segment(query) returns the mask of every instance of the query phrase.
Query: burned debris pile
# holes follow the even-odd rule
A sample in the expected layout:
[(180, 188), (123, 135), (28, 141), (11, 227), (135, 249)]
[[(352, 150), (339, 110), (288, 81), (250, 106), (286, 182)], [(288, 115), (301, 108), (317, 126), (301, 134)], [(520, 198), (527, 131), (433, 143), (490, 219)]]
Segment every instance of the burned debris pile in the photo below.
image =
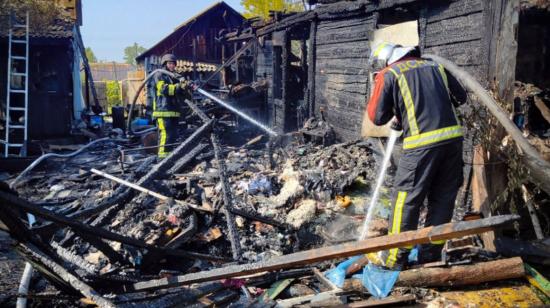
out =
[[(237, 144), (230, 142), (221, 145), (220, 140), (228, 140), (230, 128), (212, 122), (202, 113), (205, 122), (197, 123), (191, 135), (173, 150), (169, 157), (159, 160), (144, 151), (139, 140), (108, 139), (71, 158), (50, 158), (15, 182), (11, 179), (12, 188), (3, 187), (1, 219), (14, 241), (10, 244), (59, 291), (68, 297), (56, 297), (55, 301), (73, 304), (83, 296), (99, 306), (171, 306), (175, 304), (268, 306), (277, 304), (283, 307), (302, 304), (323, 305), (365, 301), (368, 293), (357, 280), (348, 279), (344, 288), (337, 287), (319, 271), (331, 268), (327, 261), (379, 249), (388, 243), (383, 237), (355, 245), (380, 153), (379, 146), (367, 140), (328, 145), (321, 139), (308, 139), (308, 125), (300, 132), (270, 140), (262, 135)], [(522, 260), (494, 260), (496, 267), (511, 261), (508, 271), (488, 279), (476, 277), (467, 281), (460, 275), (477, 269), (457, 268), (455, 276), (434, 273), (428, 284), (417, 273), (405, 271), (400, 285), (389, 299), (404, 303), (432, 297), (412, 292), (408, 287), (441, 286), (446, 281), (463, 284), (522, 277), (524, 273)], [(494, 220), (479, 220), (462, 227), (414, 232), (388, 241), (420, 243), (434, 237), (452, 238), (494, 228), (517, 218), (496, 216)], [(37, 301), (52, 301), (51, 292), (38, 289), (28, 297)], [(371, 235), (386, 235), (387, 227), (380, 218)], [(24, 213), (34, 214), (37, 221), (29, 229)], [(390, 187), (393, 179), (390, 175), (385, 183)]]

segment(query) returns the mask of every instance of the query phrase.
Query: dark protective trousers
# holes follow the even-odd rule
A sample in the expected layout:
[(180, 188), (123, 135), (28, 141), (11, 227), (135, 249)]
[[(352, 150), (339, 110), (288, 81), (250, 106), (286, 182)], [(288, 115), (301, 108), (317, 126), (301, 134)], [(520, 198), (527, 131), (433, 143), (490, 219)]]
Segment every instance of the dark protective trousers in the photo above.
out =
[[(405, 151), (400, 159), (398, 166), (394, 183), (393, 207), (389, 227), (389, 235), (417, 229), (419, 221), (420, 209), (427, 197), (427, 215), (424, 227), (447, 223), (451, 221), (457, 193), (463, 182), (462, 138), (447, 143), (427, 148)], [(387, 268), (399, 268), (405, 264), (409, 253), (412, 247), (396, 248), (383, 252), (381, 257)], [(429, 254), (436, 254), (441, 251), (444, 240), (427, 245), (421, 245), (419, 253), (419, 261), (427, 258)]]
[(176, 143), (177, 139), (178, 132), (177, 130), (179, 117), (160, 117), (155, 120), (157, 120), (157, 124), (159, 135), (158, 141), (159, 139), (158, 157), (161, 158), (167, 157), (174, 145), (170, 145)]

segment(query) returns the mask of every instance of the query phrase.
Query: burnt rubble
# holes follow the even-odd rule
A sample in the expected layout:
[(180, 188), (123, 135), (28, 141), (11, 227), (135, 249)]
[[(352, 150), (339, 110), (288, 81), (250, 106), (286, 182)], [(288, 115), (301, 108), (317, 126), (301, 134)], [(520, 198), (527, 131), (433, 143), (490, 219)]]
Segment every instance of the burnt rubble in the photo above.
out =
[[(0, 195), (4, 205), (0, 218), (14, 240), (9, 244), (26, 260), (35, 265), (51, 285), (41, 283), (29, 297), (37, 303), (51, 302), (53, 294), (64, 294), (53, 301), (73, 306), (82, 295), (99, 306), (170, 306), (174, 305), (271, 306), (276, 304), (285, 307), (297, 304), (361, 302), (368, 296), (365, 290), (353, 280), (347, 281), (347, 292), (333, 286), (320, 271), (330, 267), (328, 260), (352, 255), (354, 249), (372, 249), (368, 246), (331, 246), (356, 240), (381, 154), (380, 145), (365, 140), (327, 145), (328, 138), (311, 138), (311, 130), (330, 129), (323, 121), (311, 120), (299, 132), (270, 139), (262, 135), (239, 142), (232, 140), (231, 128), (222, 123), (215, 124), (202, 113), (205, 122), (192, 125), (185, 141), (178, 145), (166, 159), (160, 160), (143, 150), (140, 140), (112, 139), (98, 144), (70, 159), (51, 158), (13, 185), (14, 190), (4, 187)], [(456, 242), (449, 249), (449, 265), (494, 260), (495, 255), (479, 254), (480, 240)], [(431, 297), (414, 289), (399, 287), (392, 294), (394, 300), (404, 303)], [(288, 260), (307, 257), (308, 248), (323, 262), (292, 269)], [(379, 216), (387, 218), (392, 177), (390, 172), (382, 196), (383, 208)], [(370, 237), (387, 234), (386, 219), (377, 219), (371, 228)], [(517, 260), (505, 259), (511, 264), (502, 278), (522, 275)], [(29, 211), (37, 217), (37, 222), (29, 229), (22, 213)], [(400, 284), (421, 287), (413, 274)], [(185, 288), (165, 281), (199, 282)], [(138, 184), (139, 191), (113, 180)], [(486, 222), (500, 225), (510, 217)], [(243, 273), (260, 273), (240, 278), (231, 278)], [(279, 270), (266, 273), (263, 269), (267, 265)], [(452, 276), (448, 280), (462, 282), (461, 278)], [(330, 136), (330, 131), (325, 131), (321, 136)]]

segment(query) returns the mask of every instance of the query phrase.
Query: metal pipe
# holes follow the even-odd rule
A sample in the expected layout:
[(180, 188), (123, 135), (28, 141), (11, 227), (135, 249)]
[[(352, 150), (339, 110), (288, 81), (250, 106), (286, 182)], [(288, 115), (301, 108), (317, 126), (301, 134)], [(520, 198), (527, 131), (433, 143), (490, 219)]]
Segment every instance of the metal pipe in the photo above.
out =
[(93, 145), (103, 142), (113, 140), (113, 139), (107, 137), (105, 138), (98, 139), (89, 143), (78, 150), (68, 154), (63, 154), (51, 153), (45, 154), (41, 156), (37, 159), (17, 176), (10, 184), (10, 188), (14, 188), (17, 183), (28, 173), (37, 166), (43, 161), (50, 157), (65, 158), (69, 158), (77, 155)]

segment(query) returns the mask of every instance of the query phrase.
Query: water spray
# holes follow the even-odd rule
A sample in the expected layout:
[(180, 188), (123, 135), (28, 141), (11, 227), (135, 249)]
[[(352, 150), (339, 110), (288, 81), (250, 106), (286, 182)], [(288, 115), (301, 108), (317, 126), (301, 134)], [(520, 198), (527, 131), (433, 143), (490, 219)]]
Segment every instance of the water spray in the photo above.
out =
[(375, 210), (379, 197), (381, 187), (383, 183), (393, 150), (396, 140), (400, 136), (402, 128), (399, 122), (394, 120), (391, 127), (390, 134), (384, 155), (383, 160), (378, 176), (376, 183), (375, 189), (371, 199), (370, 204), (367, 210), (367, 214), (364, 221), (362, 231), (358, 240), (362, 240), (366, 239), (368, 232), (368, 228), (373, 217)]
[(202, 89), (198, 88), (196, 91), (211, 99), (224, 107), (229, 110), (238, 115), (247, 121), (261, 129), (271, 136), (276, 137), (279, 135), (277, 133), (255, 119), (251, 117), (245, 113), (239, 110), (230, 104), (222, 100), (206, 91)]

